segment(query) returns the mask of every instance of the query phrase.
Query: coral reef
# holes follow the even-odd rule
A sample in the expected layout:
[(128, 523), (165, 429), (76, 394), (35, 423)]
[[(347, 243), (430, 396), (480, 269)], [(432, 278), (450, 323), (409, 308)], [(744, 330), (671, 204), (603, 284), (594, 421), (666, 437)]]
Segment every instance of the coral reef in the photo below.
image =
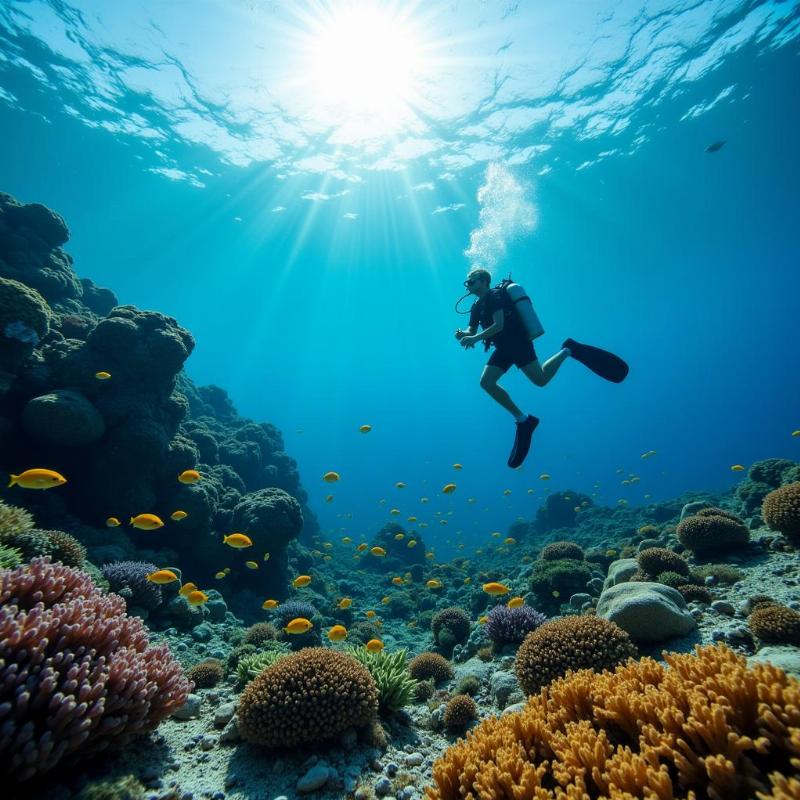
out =
[[(748, 618), (747, 623), (749, 630), (762, 642), (772, 644), (787, 644), (800, 646), (800, 612), (767, 600), (767, 602), (758, 603)], [(749, 603), (753, 607), (753, 598)]]
[(562, 602), (566, 602), (572, 594), (585, 591), (587, 582), (592, 578), (591, 569), (586, 562), (573, 559), (559, 559), (557, 560), (540, 560), (535, 563), (530, 579), (530, 589), (536, 596), (539, 605), (545, 613), (552, 614), (557, 613)]
[(147, 576), (157, 570), (157, 566), (151, 563), (138, 561), (119, 561), (101, 566), (101, 573), (108, 582), (110, 590), (124, 598), (129, 607), (137, 607), (150, 611), (154, 610), (160, 606), (163, 600), (162, 590), (160, 586), (147, 580)]
[(0, 541), (2, 541), (9, 535), (32, 530), (35, 525), (34, 518), (26, 509), (12, 505), (7, 504), (0, 499)]
[(674, 588), (676, 588), (687, 602), (698, 602), (708, 605), (714, 600), (713, 595), (706, 587), (692, 584), (682, 584)]
[(375, 716), (378, 708), (378, 691), (368, 670), (354, 659), (337, 651), (321, 648), (308, 648), (277, 661), (248, 684), (241, 697), (238, 711), (239, 729), (243, 737), (250, 742), (268, 747), (290, 747), (322, 741), (336, 736), (348, 728), (368, 725)]
[(249, 644), (259, 648), (266, 642), (270, 640), (277, 640), (279, 632), (274, 624), (266, 622), (261, 622), (250, 626), (245, 632), (242, 640), (244, 644)]
[(289, 654), (290, 650), (285, 643), (274, 641), (268, 641), (265, 645), (265, 649), (244, 654), (237, 658), (235, 667), (238, 683), (244, 685), (255, 678), (265, 669), (273, 664), (280, 658)]
[(211, 688), (215, 686), (223, 680), (225, 676), (225, 669), (223, 664), (219, 659), (209, 658), (197, 663), (188, 669), (186, 675), (189, 680), (195, 685), (195, 688)]
[(443, 716), (443, 720), (445, 727), (452, 729), (461, 729), (477, 718), (477, 707), (475, 702), (469, 695), (463, 694), (456, 694), (447, 702)]
[(689, 564), (682, 556), (666, 548), (654, 547), (641, 550), (637, 556), (637, 561), (642, 571), (648, 576), (656, 576), (664, 572), (673, 572), (685, 576), (689, 576)]
[(529, 695), (536, 694), (544, 686), (565, 674), (567, 670), (594, 669), (598, 671), (610, 669), (637, 655), (637, 650), (627, 633), (615, 624), (595, 616), (570, 616), (551, 620), (545, 623), (525, 638), (516, 655), (515, 669), (521, 688)]
[(800, 765), (798, 755), (800, 683), (768, 664), (748, 668), (745, 659), (722, 646), (698, 648), (694, 654), (665, 654), (666, 666), (646, 657), (601, 675), (583, 670), (556, 681), (529, 699), (523, 712), (485, 720), (433, 765), (434, 785), (426, 790), (428, 800), (458, 800), (471, 797), (535, 797), (539, 800), (561, 797), (657, 798), (702, 797), (720, 800), (737, 797), (785, 798), (797, 796), (781, 787), (800, 788), (794, 778)]
[(83, 567), (86, 557), (86, 549), (75, 537), (62, 531), (41, 530), (33, 528), (16, 532), (8, 532), (0, 535), (0, 542), (8, 546), (18, 549), (26, 561), (38, 556), (50, 556), (53, 561), (59, 561), (68, 566)]
[(88, 758), (105, 749), (122, 747), (133, 737), (152, 729), (185, 702), (190, 685), (166, 646), (150, 647), (146, 629), (139, 618), (126, 616), (122, 598), (100, 593), (86, 573), (38, 558), (29, 564), (0, 573), (0, 708), (4, 709), (3, 735), (0, 739), (0, 770), (12, 780), (23, 781), (65, 763)]
[(507, 644), (520, 644), (529, 633), (535, 630), (548, 619), (545, 615), (528, 606), (510, 608), (505, 604), (496, 606), (488, 613), (485, 627), (486, 633), (495, 645), (501, 647)]
[(746, 525), (736, 517), (718, 509), (704, 509), (695, 515), (684, 518), (677, 526), (677, 536), (682, 545), (697, 556), (704, 556), (738, 550), (748, 545), (750, 533)]
[(555, 560), (570, 559), (581, 561), (585, 560), (585, 554), (583, 549), (577, 543), (569, 541), (557, 541), (547, 545), (541, 550), (540, 559), (551, 561)]
[(539, 533), (547, 533), (558, 528), (570, 528), (575, 526), (576, 520), (582, 509), (591, 508), (594, 504), (590, 497), (581, 493), (567, 490), (549, 494), (537, 511), (536, 518), (533, 526), (535, 531)]
[(763, 500), (762, 511), (764, 519), (769, 527), (785, 535), (793, 545), (800, 545), (800, 482), (794, 482), (770, 492)]
[(414, 695), (417, 687), (417, 681), (411, 677), (407, 662), (407, 650), (369, 652), (363, 647), (349, 647), (347, 653), (361, 663), (370, 673), (377, 687), (380, 713), (391, 714), (409, 703)]
[(409, 671), (414, 680), (423, 681), (428, 679), (432, 679), (437, 683), (450, 679), (453, 674), (452, 664), (439, 653), (425, 652), (413, 657), (409, 663)]
[(436, 612), (433, 616), (431, 622), (431, 630), (436, 644), (449, 652), (457, 644), (462, 644), (468, 639), (471, 623), (468, 613), (459, 607), (449, 607)]

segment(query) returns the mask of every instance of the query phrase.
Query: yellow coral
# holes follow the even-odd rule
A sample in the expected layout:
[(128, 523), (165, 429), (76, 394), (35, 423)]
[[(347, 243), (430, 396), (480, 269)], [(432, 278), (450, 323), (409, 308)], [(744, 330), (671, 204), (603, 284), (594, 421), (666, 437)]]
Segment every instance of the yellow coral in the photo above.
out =
[(664, 653), (667, 667), (650, 658), (630, 662), (602, 675), (583, 669), (544, 687), (521, 712), (486, 720), (433, 764), (434, 785), (426, 789), (427, 800), (529, 800), (603, 798), (611, 800), (670, 800), (674, 798), (723, 800), (758, 797), (762, 800), (797, 798), (800, 785), (792, 776), (800, 769), (800, 683), (772, 665), (760, 664), (748, 669), (746, 659), (722, 645), (696, 648), (695, 654)]

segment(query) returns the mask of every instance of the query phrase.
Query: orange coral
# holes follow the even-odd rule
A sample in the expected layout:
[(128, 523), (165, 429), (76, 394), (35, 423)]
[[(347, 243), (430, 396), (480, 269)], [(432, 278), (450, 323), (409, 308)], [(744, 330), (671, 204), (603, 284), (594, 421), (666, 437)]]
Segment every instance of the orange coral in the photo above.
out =
[(484, 721), (433, 765), (434, 785), (426, 789), (427, 800), (529, 800), (603, 798), (611, 800), (735, 799), (786, 800), (797, 797), (800, 784), (793, 776), (800, 768), (800, 683), (772, 665), (762, 663), (748, 669), (746, 659), (722, 645), (696, 648), (695, 654), (664, 653), (667, 667), (650, 658), (630, 662), (602, 674), (583, 669), (548, 685), (530, 699), (524, 711)]

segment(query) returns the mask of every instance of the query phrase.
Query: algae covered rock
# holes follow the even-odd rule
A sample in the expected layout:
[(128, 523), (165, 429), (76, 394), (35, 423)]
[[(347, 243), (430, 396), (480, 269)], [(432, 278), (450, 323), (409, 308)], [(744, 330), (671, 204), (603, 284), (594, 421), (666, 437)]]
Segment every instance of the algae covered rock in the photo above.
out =
[(697, 623), (687, 609), (686, 602), (680, 592), (663, 584), (647, 582), (626, 582), (612, 586), (604, 590), (599, 599), (596, 611), (597, 616), (615, 623), (629, 634), (634, 641), (643, 642), (657, 642), (688, 634), (697, 627)]
[(49, 393), (30, 399), (22, 412), (22, 423), (28, 433), (35, 439), (46, 444), (69, 447), (77, 447), (87, 445), (101, 438), (105, 431), (105, 424), (102, 416), (95, 406), (80, 393), (68, 390), (55, 390)]

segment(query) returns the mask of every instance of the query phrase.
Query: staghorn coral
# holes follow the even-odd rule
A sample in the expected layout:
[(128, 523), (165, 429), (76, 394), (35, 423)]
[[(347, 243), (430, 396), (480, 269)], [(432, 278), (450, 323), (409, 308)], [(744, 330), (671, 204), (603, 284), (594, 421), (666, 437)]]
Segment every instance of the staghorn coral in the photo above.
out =
[(148, 562), (130, 561), (120, 561), (106, 564), (101, 567), (101, 573), (108, 582), (110, 591), (114, 592), (123, 597), (129, 606), (136, 606), (149, 610), (154, 610), (162, 603), (163, 597), (161, 587), (147, 580), (147, 575), (157, 570), (157, 565)]
[(433, 785), (426, 789), (427, 800), (479, 800), (483, 798), (577, 799), (592, 797), (613, 800), (696, 798), (723, 800), (758, 796), (761, 800), (797, 797), (788, 790), (800, 789), (794, 777), (800, 767), (800, 683), (771, 665), (761, 664), (749, 669), (745, 659), (723, 646), (697, 647), (694, 654), (664, 653), (665, 666), (650, 658), (630, 662), (602, 675), (583, 670), (556, 681), (531, 697), (524, 711), (498, 718), (490, 717), (452, 747), (433, 765)]
[(195, 685), (195, 688), (211, 688), (215, 686), (223, 680), (225, 675), (225, 669), (223, 664), (219, 659), (209, 658), (197, 663), (188, 669), (186, 675), (189, 680)]
[(460, 729), (465, 727), (478, 716), (476, 703), (469, 695), (463, 694), (456, 694), (447, 702), (443, 716), (444, 725), (448, 728), (455, 729)]
[(628, 634), (614, 623), (596, 616), (570, 616), (550, 620), (526, 637), (516, 654), (515, 669), (520, 686), (526, 694), (533, 695), (552, 681), (564, 675), (568, 670), (593, 669), (598, 671), (610, 669), (637, 655), (637, 651)]
[(571, 559), (581, 561), (585, 560), (585, 554), (582, 548), (577, 543), (569, 541), (557, 541), (547, 545), (541, 550), (540, 559), (549, 561), (565, 559)]
[(685, 576), (689, 576), (689, 565), (685, 558), (669, 549), (658, 547), (644, 549), (638, 553), (637, 561), (642, 571), (649, 576), (656, 576), (663, 572), (674, 572)]
[(772, 644), (787, 644), (800, 646), (800, 612), (784, 606), (768, 602), (758, 604), (747, 619), (748, 629), (762, 642)]
[(800, 482), (794, 482), (768, 493), (763, 501), (762, 512), (764, 519), (769, 527), (785, 535), (793, 545), (800, 545)]
[(696, 515), (684, 518), (678, 525), (676, 530), (677, 536), (682, 545), (697, 556), (703, 556), (736, 550), (747, 546), (751, 533), (741, 520), (726, 512), (719, 513), (720, 509), (704, 509)]
[(510, 608), (503, 603), (491, 609), (487, 616), (485, 627), (486, 633), (496, 646), (501, 647), (507, 644), (520, 644), (528, 634), (536, 629), (548, 619), (545, 615), (528, 606), (523, 606), (516, 608)]
[(453, 670), (451, 665), (448, 660), (438, 653), (428, 652), (423, 652), (412, 659), (409, 663), (409, 671), (411, 675), (415, 680), (422, 681), (431, 678), (437, 683), (450, 679), (453, 675)]
[(449, 607), (435, 613), (431, 621), (431, 628), (435, 642), (440, 646), (451, 651), (455, 644), (462, 644), (468, 639), (471, 623), (468, 613), (459, 607)]
[(308, 648), (280, 659), (266, 669), (248, 685), (242, 694), (238, 710), (239, 729), (245, 740), (268, 747), (290, 747), (322, 741), (337, 736), (349, 727), (362, 727), (374, 720), (378, 707), (378, 692), (374, 681), (366, 668), (351, 657), (334, 650), (322, 648)]
[(26, 509), (7, 504), (0, 499), (0, 541), (4, 541), (8, 535), (32, 530), (35, 525), (33, 517)]
[(274, 624), (266, 622), (259, 622), (249, 627), (245, 632), (243, 638), (243, 643), (253, 645), (258, 648), (265, 642), (271, 640), (277, 640), (279, 632)]
[(186, 701), (190, 685), (166, 646), (150, 647), (147, 630), (140, 619), (126, 616), (122, 598), (100, 593), (86, 573), (37, 557), (30, 564), (0, 573), (0, 705), (4, 717), (0, 749), (0, 772), (19, 783), (62, 764), (86, 759), (105, 749), (121, 747), (137, 735), (149, 731)]
[(417, 681), (411, 677), (407, 663), (407, 649), (402, 649), (390, 653), (385, 650), (370, 652), (363, 648), (348, 647), (346, 652), (358, 661), (369, 671), (377, 686), (379, 699), (379, 709), (384, 714), (393, 713), (409, 703), (417, 688)]

